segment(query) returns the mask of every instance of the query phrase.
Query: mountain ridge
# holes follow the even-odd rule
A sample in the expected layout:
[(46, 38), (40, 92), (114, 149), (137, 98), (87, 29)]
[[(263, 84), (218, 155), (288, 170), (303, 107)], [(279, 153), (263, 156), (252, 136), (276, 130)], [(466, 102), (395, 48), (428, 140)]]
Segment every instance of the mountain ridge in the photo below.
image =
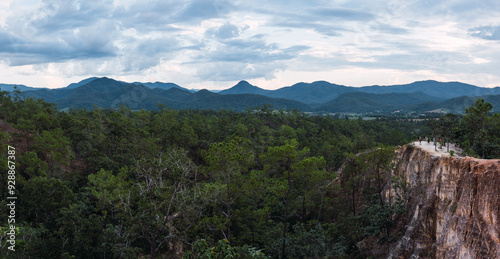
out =
[(397, 110), (403, 110), (409, 106), (425, 102), (438, 103), (444, 101), (444, 99), (431, 96), (421, 92), (411, 93), (392, 93), (380, 94), (361, 92), (347, 92), (326, 103), (315, 109), (316, 111), (329, 112), (342, 112), (367, 113), (378, 110), (385, 113), (389, 112), (393, 112)]
[[(378, 85), (355, 87), (335, 84), (325, 81), (315, 81), (311, 83), (300, 82), (293, 85), (284, 87), (274, 90), (269, 90), (261, 89), (263, 95), (276, 98), (282, 98), (301, 101), (311, 105), (325, 103), (345, 93), (352, 92), (362, 92), (379, 94), (388, 93), (409, 93), (420, 92), (432, 96), (445, 99), (449, 99), (464, 96), (472, 96), (495, 95), (500, 94), (500, 87), (490, 88), (479, 87), (469, 84), (458, 82), (440, 82), (433, 80), (426, 80), (424, 81), (418, 81), (407, 84), (382, 86)], [(239, 91), (239, 93), (255, 93), (249, 92)], [(223, 95), (226, 92), (220, 91)], [(237, 86), (233, 86), (231, 89)]]
[[(398, 85), (355, 87), (333, 84), (326, 81), (315, 81), (311, 83), (302, 82), (274, 90), (268, 90), (255, 86), (244, 80), (240, 81), (234, 86), (216, 93), (205, 89), (194, 92), (173, 83), (164, 83), (160, 82), (150, 83), (129, 83), (105, 77), (98, 78), (91, 77), (63, 88), (53, 89), (33, 89), (28, 87), (24, 92), (29, 97), (43, 98), (47, 101), (56, 103), (64, 109), (73, 106), (91, 108), (90, 102), (102, 107), (115, 107), (120, 103), (135, 108), (155, 109), (158, 103), (177, 108), (204, 107), (241, 107), (250, 104), (261, 105), (266, 102), (277, 104), (281, 108), (299, 108), (305, 111), (332, 112), (353, 112), (362, 113), (406, 111), (422, 112), (439, 109), (452, 112), (463, 113), (463, 106), (472, 102), (479, 96), (483, 96), (494, 103), (494, 111), (498, 110), (496, 99), (500, 93), (500, 87), (490, 88), (484, 88), (459, 82), (440, 82), (432, 80), (418, 81), (408, 84)], [(216, 105), (213, 100), (220, 100), (220, 104)]]

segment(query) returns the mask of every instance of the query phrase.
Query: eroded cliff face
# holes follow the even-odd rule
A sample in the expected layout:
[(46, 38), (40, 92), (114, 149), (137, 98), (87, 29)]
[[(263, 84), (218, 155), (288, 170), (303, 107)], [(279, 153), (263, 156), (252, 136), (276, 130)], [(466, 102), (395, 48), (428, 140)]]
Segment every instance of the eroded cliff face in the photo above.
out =
[[(407, 198), (407, 214), (398, 225), (404, 234), (391, 246), (388, 258), (500, 258), (500, 160), (484, 160), (467, 157), (447, 157), (435, 156), (417, 147), (409, 145), (398, 150), (398, 164), (394, 174), (404, 178), (407, 184), (406, 194)], [(394, 190), (387, 186), (384, 192), (385, 197), (389, 200), (394, 194)]]

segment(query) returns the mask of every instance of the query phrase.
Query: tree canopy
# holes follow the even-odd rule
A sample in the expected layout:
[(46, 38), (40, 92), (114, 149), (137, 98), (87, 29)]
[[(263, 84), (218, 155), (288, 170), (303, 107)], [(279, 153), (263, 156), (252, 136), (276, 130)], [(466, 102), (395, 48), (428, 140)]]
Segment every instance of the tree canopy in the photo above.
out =
[[(398, 204), (386, 203), (380, 196), (382, 186), (393, 181), (389, 176), (395, 145), (405, 144), (420, 135), (431, 135), (429, 122), (397, 119), (351, 120), (330, 116), (311, 116), (295, 110), (274, 110), (267, 105), (242, 112), (227, 110), (174, 110), (163, 107), (154, 111), (141, 110), (133, 111), (123, 106), (116, 109), (77, 109), (64, 112), (57, 110), (54, 105), (18, 95), (0, 92), (0, 159), (6, 165), (8, 144), (16, 148), (16, 190), (19, 195), (16, 218), (18, 245), (15, 252), (4, 249), (0, 250), (1, 257), (16, 258), (126, 258), (171, 256), (191, 258), (207, 256), (210, 250), (221, 254), (245, 257), (362, 257), (355, 244), (366, 236), (377, 236), (383, 242), (388, 242), (392, 219), (404, 211)], [(486, 158), (498, 156), (500, 115), (489, 115), (491, 106), (479, 100), (463, 117), (444, 116), (434, 130), (457, 141), (473, 153)], [(5, 208), (7, 193), (7, 174), (4, 166), (0, 186), (1, 202)], [(8, 229), (5, 221), (0, 227), (3, 236)], [(343, 163), (345, 167), (341, 176), (337, 172)], [(7, 218), (7, 210), (2, 210), (0, 217)], [(1, 238), (0, 244), (3, 248), (7, 241)]]

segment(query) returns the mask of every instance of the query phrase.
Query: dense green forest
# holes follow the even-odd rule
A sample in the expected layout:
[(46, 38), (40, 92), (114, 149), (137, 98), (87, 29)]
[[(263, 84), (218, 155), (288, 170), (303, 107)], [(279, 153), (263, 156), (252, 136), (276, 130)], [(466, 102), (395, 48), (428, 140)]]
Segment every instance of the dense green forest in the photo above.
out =
[[(309, 116), (299, 111), (274, 110), (266, 106), (239, 112), (228, 110), (174, 110), (161, 106), (155, 111), (132, 111), (128, 108), (60, 111), (52, 104), (13, 93), (0, 92), (1, 206), (6, 209), (12, 195), (7, 170), (15, 170), (15, 252), (8, 250), (9, 210), (1, 209), (1, 256), (7, 258), (127, 258), (167, 256), (173, 258), (222, 258), (226, 255), (237, 257), (277, 258), (284, 257), (298, 258), (311, 257), (362, 258), (366, 256), (355, 244), (367, 237), (375, 238), (381, 244), (389, 244), (396, 237), (389, 235), (393, 221), (404, 212), (404, 181), (389, 178), (395, 146), (405, 144), (420, 135), (441, 134), (461, 140), (470, 153), (484, 156), (499, 143), (498, 133), (492, 135), (499, 122), (498, 114), (488, 116), (489, 107), (475, 106), (463, 117), (448, 116), (436, 121), (418, 121), (395, 119), (357, 120), (320, 116)], [(380, 196), (381, 186), (389, 182), (402, 189), (398, 202), (387, 204)], [(342, 165), (344, 174), (336, 174)], [(15, 161), (15, 166), (10, 167), (9, 161)]]
[(464, 149), (463, 155), (473, 156), (478, 158), (489, 159), (500, 158), (500, 113), (490, 114), (493, 108), (492, 104), (480, 98), (476, 100), (474, 104), (465, 109), (465, 116), (460, 116), (453, 114), (447, 114), (436, 121), (432, 120), (427, 123), (431, 127), (432, 135), (437, 136), (443, 136), (443, 141), (454, 142)]

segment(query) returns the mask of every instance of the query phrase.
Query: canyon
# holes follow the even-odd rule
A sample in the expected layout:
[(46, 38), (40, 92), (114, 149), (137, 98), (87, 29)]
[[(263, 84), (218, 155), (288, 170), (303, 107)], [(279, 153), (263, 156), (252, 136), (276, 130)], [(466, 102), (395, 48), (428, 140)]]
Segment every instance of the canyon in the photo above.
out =
[(403, 192), (406, 199), (406, 214), (396, 220), (396, 225), (390, 234), (397, 235), (397, 241), (391, 244), (389, 251), (384, 257), (391, 258), (500, 258), (500, 160), (487, 160), (468, 157), (460, 157), (430, 152), (417, 145), (409, 144), (397, 149), (396, 165), (392, 176), (404, 179), (405, 185), (404, 190), (394, 188), (393, 184), (388, 183), (384, 188), (383, 195), (388, 202), (393, 201), (398, 192)]

